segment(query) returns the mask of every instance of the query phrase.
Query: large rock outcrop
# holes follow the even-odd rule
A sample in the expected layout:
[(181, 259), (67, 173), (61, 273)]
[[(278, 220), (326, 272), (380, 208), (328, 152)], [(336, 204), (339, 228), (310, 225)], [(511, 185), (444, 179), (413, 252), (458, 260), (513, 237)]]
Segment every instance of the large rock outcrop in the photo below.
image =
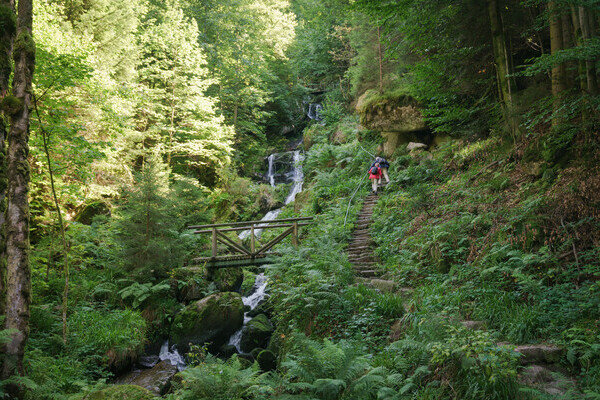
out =
[(383, 146), (384, 153), (389, 156), (402, 144), (412, 141), (421, 141), (423, 135), (428, 135), (427, 131), (427, 127), (418, 102), (413, 98), (407, 95), (391, 96), (380, 96), (372, 91), (367, 91), (357, 101), (356, 109), (360, 116), (361, 123), (365, 128), (381, 132), (381, 136), (386, 140)]
[(177, 344), (180, 349), (188, 349), (188, 344), (202, 344), (206, 342), (210, 342), (217, 347), (225, 343), (231, 334), (241, 327), (243, 323), (244, 306), (240, 294), (232, 292), (223, 292), (214, 294), (191, 304), (175, 317), (171, 331), (171, 342)]

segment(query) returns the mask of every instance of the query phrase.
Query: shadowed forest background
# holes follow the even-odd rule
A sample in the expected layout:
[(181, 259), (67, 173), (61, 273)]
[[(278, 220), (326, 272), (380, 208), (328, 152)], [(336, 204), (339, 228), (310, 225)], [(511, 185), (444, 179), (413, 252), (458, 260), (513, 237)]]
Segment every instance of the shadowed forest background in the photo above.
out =
[[(0, 346), (0, 398), (41, 399), (342, 399), (600, 399), (600, 183), (598, 130), (600, 121), (600, 3), (595, 0), (43, 0), (0, 0)], [(215, 273), (192, 260), (210, 254), (210, 237), (193, 234), (188, 226), (260, 219), (268, 211), (284, 207), (279, 218), (314, 217), (312, 225), (302, 229), (299, 247), (287, 240), (276, 248), (279, 260), (265, 268), (227, 268)], [(378, 279), (359, 279), (348, 255), (370, 188), (365, 176), (375, 155), (387, 157), (392, 181), (378, 194), (369, 227)], [(179, 344), (187, 369), (173, 371), (160, 389), (119, 381), (167, 341)], [(268, 155), (301, 152), (304, 190), (286, 206), (290, 180), (274, 185), (267, 180)], [(264, 272), (267, 296), (252, 317), (257, 342), (241, 352), (223, 347), (231, 333), (243, 325), (243, 298), (251, 296)], [(220, 317), (209, 336), (197, 333), (214, 321), (200, 310), (213, 301)], [(278, 233), (264, 232), (263, 244)]]

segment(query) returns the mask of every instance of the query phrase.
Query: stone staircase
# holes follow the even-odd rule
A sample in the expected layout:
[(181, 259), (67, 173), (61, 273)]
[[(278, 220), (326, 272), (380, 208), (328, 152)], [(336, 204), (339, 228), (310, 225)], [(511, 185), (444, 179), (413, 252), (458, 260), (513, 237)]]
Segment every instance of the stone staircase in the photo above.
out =
[(355, 273), (358, 278), (372, 279), (381, 275), (376, 266), (377, 260), (373, 252), (373, 242), (369, 230), (372, 220), (373, 209), (379, 199), (376, 194), (371, 194), (366, 197), (360, 212), (356, 227), (353, 233), (353, 237), (347, 251), (349, 260), (353, 265)]
[[(564, 357), (564, 350), (556, 346), (545, 344), (513, 345), (507, 343), (498, 343), (498, 345), (510, 348), (520, 354), (520, 367), (518, 379), (521, 384), (537, 389), (551, 398), (564, 398), (569, 395), (577, 397), (579, 394), (576, 382), (560, 364), (560, 360)], [(378, 261), (374, 253), (374, 244), (370, 232), (373, 210), (378, 200), (378, 195), (370, 194), (365, 199), (349, 246), (347, 250), (348, 258), (353, 265), (357, 281), (382, 292), (400, 293), (407, 301), (405, 307), (406, 312), (413, 312), (414, 304), (408, 301), (412, 296), (413, 288), (400, 287), (393, 281), (381, 279), (382, 271), (378, 270), (377, 265)], [(468, 329), (479, 330), (486, 330), (486, 324), (481, 321), (475, 321), (465, 320), (460, 323)], [(398, 319), (391, 329), (390, 341), (398, 340), (402, 334), (402, 321)]]

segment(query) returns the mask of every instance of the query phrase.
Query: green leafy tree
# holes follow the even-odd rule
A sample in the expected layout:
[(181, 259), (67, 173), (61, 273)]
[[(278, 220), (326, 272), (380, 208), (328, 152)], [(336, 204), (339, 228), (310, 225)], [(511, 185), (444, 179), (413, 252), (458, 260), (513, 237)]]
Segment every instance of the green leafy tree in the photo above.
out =
[(145, 158), (149, 148), (151, 152), (160, 151), (169, 167), (176, 173), (197, 177), (202, 184), (213, 187), (219, 180), (221, 172), (228, 166), (231, 152), (231, 129), (225, 126), (222, 118), (215, 115), (214, 100), (204, 94), (208, 86), (215, 82), (208, 78), (204, 53), (196, 41), (198, 31), (195, 21), (187, 20), (180, 8), (174, 7), (165, 11), (161, 16), (161, 21), (151, 18), (144, 22), (143, 31), (139, 38), (140, 58), (138, 73), (140, 82), (139, 91), (139, 101), (136, 107), (135, 123), (139, 133), (136, 133), (139, 150), (131, 153), (135, 156)]

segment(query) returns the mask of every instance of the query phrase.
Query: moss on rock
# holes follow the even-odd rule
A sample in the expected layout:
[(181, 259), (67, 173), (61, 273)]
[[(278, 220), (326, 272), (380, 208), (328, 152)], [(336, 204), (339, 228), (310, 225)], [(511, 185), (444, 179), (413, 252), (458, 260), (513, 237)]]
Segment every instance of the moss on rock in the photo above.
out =
[(220, 346), (238, 329), (242, 326), (243, 322), (244, 306), (241, 297), (238, 293), (230, 292), (224, 292), (211, 295), (188, 306), (183, 311), (176, 315), (171, 332), (171, 340), (182, 348), (187, 349), (189, 343), (196, 344), (201, 344), (207, 342), (212, 342), (214, 346)]
[(154, 394), (148, 390), (136, 385), (114, 385), (99, 391), (92, 392), (86, 395), (76, 396), (74, 400), (150, 400), (156, 398)]
[(242, 284), (244, 278), (242, 270), (239, 268), (223, 268), (215, 271), (214, 277), (214, 281), (217, 286), (218, 290), (224, 292), (232, 292), (239, 291)]
[(269, 339), (275, 328), (265, 314), (260, 314), (248, 322), (244, 327), (240, 344), (240, 347), (242, 351), (248, 352), (256, 348), (265, 348), (269, 341)]

